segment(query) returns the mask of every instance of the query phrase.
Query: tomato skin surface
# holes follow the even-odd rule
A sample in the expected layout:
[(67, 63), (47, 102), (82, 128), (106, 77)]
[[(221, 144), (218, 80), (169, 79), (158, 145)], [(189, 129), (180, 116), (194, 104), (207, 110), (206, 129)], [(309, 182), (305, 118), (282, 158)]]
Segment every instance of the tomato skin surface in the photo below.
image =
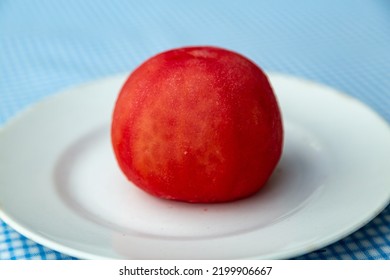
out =
[(283, 142), (283, 130), (281, 114), (277, 101), (267, 77), (259, 67), (243, 56), (231, 51), (215, 47), (200, 46), (174, 49), (159, 54), (147, 60), (131, 73), (120, 92), (114, 110), (111, 131), (113, 149), (120, 168), (128, 179), (141, 189), (157, 197), (194, 203), (208, 203), (234, 201), (254, 194), (266, 183), (281, 157)]

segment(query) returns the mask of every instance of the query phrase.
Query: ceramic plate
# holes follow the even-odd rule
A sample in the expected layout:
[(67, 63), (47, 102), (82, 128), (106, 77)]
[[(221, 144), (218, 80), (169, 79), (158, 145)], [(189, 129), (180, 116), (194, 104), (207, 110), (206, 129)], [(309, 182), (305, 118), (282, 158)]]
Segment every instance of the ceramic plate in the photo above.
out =
[(161, 200), (150, 196), (126, 181), (115, 161), (110, 143), (110, 118), (118, 92), (125, 79), (125, 75), (100, 80), (64, 91), (34, 106), (9, 122), (0, 130), (0, 217), (17, 231), (43, 245), (75, 257), (89, 259), (267, 259), (294, 257), (320, 248), (340, 239), (361, 227), (383, 210), (390, 200), (390, 132), (388, 124), (363, 104), (331, 88), (300, 79), (278, 74), (268, 75), (278, 97), (284, 120), (285, 144), (282, 159), (268, 184), (257, 194), (247, 199), (225, 204), (190, 204)]

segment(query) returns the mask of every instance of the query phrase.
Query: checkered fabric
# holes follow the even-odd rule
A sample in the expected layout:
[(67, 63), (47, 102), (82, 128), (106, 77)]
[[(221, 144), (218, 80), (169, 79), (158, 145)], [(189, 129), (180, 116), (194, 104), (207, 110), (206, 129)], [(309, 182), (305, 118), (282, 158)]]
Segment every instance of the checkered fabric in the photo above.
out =
[[(365, 103), (390, 123), (390, 2), (365, 0), (321, 1), (251, 1), (247, 0), (233, 1), (204, 0), (190, 1), (171, 0), (163, 1), (128, 1), (68, 0), (10, 1), (2, 0), (0, 4), (0, 126), (28, 106), (66, 87), (115, 74), (130, 71), (145, 59), (163, 50), (186, 45), (215, 45), (237, 51), (251, 58), (267, 71), (277, 71), (307, 78), (341, 90)], [(375, 218), (375, 219), (358, 231), (336, 243), (320, 250), (300, 257), (297, 259), (390, 259), (390, 206)], [(44, 247), (22, 236), (0, 220), (0, 259), (73, 259)]]

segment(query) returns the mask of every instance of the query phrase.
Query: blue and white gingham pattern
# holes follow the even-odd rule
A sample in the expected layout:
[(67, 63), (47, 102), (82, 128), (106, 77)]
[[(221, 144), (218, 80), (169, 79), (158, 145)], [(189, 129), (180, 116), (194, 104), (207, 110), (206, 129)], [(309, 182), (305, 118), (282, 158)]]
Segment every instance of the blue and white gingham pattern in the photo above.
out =
[(16, 232), (4, 222), (0, 221), (0, 260), (30, 259), (41, 260), (43, 259), (48, 260), (54, 260), (58, 259), (63, 260), (70, 260), (75, 258), (60, 253), (40, 245)]
[[(166, 49), (188, 45), (215, 45), (235, 50), (251, 58), (266, 70), (283, 72), (303, 77), (335, 87), (366, 103), (390, 123), (390, 2), (383, 0), (306, 1), (302, 0), (292, 1), (216, 1), (201, 0), (193, 1), (167, 0), (119, 1), (65, 0), (11, 1), (2, 0), (0, 4), (0, 126), (28, 106), (64, 88), (117, 73), (128, 72), (148, 57)], [(390, 259), (390, 207), (388, 207), (366, 226), (335, 244), (297, 259)], [(25, 238), (0, 220), (0, 259), (71, 259), (71, 257), (53, 251)]]

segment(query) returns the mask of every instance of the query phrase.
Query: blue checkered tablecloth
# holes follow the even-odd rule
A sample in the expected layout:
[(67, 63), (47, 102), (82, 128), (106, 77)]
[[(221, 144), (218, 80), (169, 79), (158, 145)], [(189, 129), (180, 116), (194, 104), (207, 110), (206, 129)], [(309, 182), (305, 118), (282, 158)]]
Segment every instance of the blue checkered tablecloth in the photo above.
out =
[[(390, 1), (385, 0), (303, 1), (208, 1), (204, 0), (190, 1), (116, 1), (45, 0), (37, 1), (14, 1), (0, 0), (0, 125), (4, 124), (28, 106), (64, 88), (92, 80), (119, 73), (128, 72), (148, 57), (166, 49), (188, 45), (215, 45), (238, 51), (253, 59), (266, 70), (292, 74), (326, 84), (345, 92), (365, 103), (390, 123)], [(364, 227), (338, 242), (320, 250), (298, 257), (298, 259), (390, 259), (390, 207), (387, 208)], [(42, 246), (24, 237), (0, 220), (0, 259), (69, 259), (73, 258)]]

